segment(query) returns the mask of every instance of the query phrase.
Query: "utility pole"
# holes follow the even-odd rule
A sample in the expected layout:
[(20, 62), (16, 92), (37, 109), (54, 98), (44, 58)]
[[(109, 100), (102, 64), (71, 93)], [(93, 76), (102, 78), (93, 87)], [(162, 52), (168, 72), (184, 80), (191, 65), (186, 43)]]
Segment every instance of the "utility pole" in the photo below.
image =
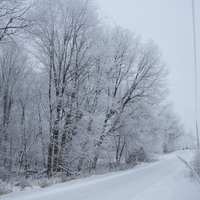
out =
[(196, 126), (197, 142), (197, 147), (200, 148), (199, 140), (198, 127), (198, 97), (197, 82), (197, 61), (196, 40), (196, 28), (195, 24), (196, 26), (195, 19), (195, 5), (194, 0), (192, 0), (192, 13), (193, 29), (193, 34), (194, 50), (194, 57), (195, 73), (195, 102), (196, 118)]

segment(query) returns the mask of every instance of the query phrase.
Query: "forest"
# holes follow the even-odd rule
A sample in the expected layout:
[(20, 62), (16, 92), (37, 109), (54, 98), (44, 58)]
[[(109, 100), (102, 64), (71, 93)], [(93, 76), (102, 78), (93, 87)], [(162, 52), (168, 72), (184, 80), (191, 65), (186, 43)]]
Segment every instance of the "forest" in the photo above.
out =
[(133, 166), (139, 162), (151, 160), (155, 154), (171, 152), (177, 149), (188, 148), (179, 142), (185, 137), (184, 127), (168, 99), (168, 84), (167, 76), (170, 70), (162, 58), (161, 52), (156, 44), (152, 41), (143, 42), (141, 37), (117, 25), (113, 26), (106, 24), (99, 13), (98, 7), (93, 0), (38, 0), (34, 1), (18, 0), (0, 0), (0, 135), (0, 179), (5, 179), (16, 176), (29, 177), (51, 177), (63, 174), (67, 176), (77, 173), (86, 173), (103, 168), (116, 168), (122, 165)]

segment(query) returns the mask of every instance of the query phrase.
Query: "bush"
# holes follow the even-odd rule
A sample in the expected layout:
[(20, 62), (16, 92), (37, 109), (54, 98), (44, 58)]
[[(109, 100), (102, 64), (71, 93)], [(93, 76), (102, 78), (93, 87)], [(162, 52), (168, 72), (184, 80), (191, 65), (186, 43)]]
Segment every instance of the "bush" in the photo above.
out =
[(198, 149), (195, 154), (195, 156), (192, 162), (192, 166), (197, 175), (199, 175), (200, 178), (200, 150)]
[(60, 178), (61, 183), (67, 182), (69, 179), (66, 177), (68, 176), (62, 175)]
[(0, 184), (0, 195), (7, 194), (12, 192), (12, 190), (9, 184), (1, 183)]
[(15, 186), (18, 186), (22, 189), (20, 190), (24, 190), (27, 186), (28, 187), (32, 188), (32, 184), (30, 183), (31, 182), (23, 178), (21, 180), (19, 177), (15, 184)]
[(146, 155), (144, 150), (141, 146), (139, 149), (134, 149), (133, 151), (129, 152), (128, 153), (126, 157), (126, 163), (129, 164), (137, 164), (138, 162), (142, 162), (146, 160)]
[(21, 190), (23, 190), (27, 187), (31, 187), (32, 189), (32, 186), (30, 182), (26, 180), (21, 180), (20, 184), (19, 184), (21, 188)]
[(44, 178), (40, 180), (39, 180), (38, 184), (41, 188), (45, 188), (50, 186), (53, 184), (50, 182), (51, 181), (45, 178)]

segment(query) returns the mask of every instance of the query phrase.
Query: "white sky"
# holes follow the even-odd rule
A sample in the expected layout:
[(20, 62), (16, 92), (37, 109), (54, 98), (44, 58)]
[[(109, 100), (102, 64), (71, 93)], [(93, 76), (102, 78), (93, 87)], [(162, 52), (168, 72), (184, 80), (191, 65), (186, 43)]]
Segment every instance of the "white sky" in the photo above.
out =
[[(196, 134), (195, 129), (195, 85), (194, 76), (195, 72), (194, 67), (194, 56), (193, 37), (192, 14), (192, 0), (95, 0), (99, 7), (101, 13), (108, 18), (107, 20), (111, 23), (115, 23), (134, 32), (136, 35), (140, 35), (145, 42), (148, 39), (153, 39), (163, 53), (163, 58), (170, 68), (169, 81), (169, 88), (171, 93), (169, 97), (170, 101), (174, 102), (174, 109), (181, 119), (181, 120), (185, 125), (186, 131), (190, 132), (190, 130)], [(195, 0), (196, 23), (197, 51), (197, 55), (199, 54), (200, 50), (200, 0)], [(200, 72), (200, 56), (197, 56), (197, 69), (199, 75)], [(197, 83), (200, 91), (200, 77)]]

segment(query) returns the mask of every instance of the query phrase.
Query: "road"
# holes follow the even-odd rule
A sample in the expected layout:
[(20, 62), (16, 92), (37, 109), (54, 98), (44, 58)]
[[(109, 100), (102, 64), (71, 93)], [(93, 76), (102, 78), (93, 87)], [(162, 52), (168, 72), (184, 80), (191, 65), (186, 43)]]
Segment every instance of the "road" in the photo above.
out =
[(188, 161), (191, 157), (193, 153), (192, 151), (179, 151), (166, 155), (160, 160), (153, 163), (145, 164), (131, 170), (120, 172), (110, 173), (102, 175), (98, 175), (83, 179), (71, 181), (66, 183), (59, 184), (43, 189), (37, 189), (0, 196), (0, 200), (162, 200), (175, 200), (179, 199), (184, 200), (200, 200), (200, 187), (196, 182), (189, 180), (187, 168), (177, 157), (178, 155)]

